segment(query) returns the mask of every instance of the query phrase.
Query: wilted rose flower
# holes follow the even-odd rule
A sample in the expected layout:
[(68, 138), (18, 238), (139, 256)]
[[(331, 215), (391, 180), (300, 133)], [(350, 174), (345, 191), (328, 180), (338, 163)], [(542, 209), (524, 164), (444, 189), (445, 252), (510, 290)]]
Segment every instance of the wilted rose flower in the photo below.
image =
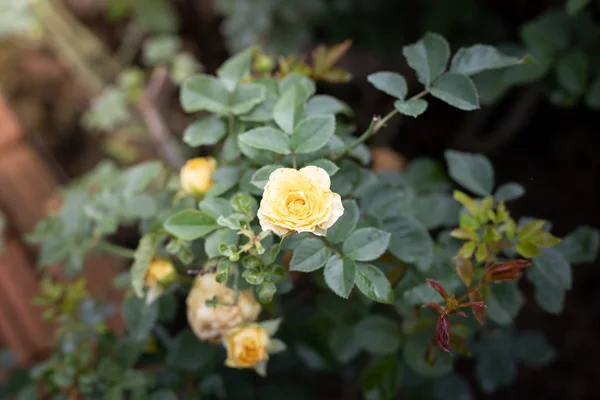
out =
[(272, 172), (266, 185), (257, 215), (263, 231), (270, 230), (279, 235), (284, 235), (289, 232), (312, 232), (317, 235), (324, 236), (328, 228), (332, 226), (344, 212), (340, 196), (330, 190), (330, 177), (324, 169), (314, 166), (308, 166), (299, 170), (288, 168), (280, 168)]
[[(189, 324), (198, 338), (205, 341), (219, 342), (223, 333), (241, 324), (256, 321), (262, 307), (256, 300), (251, 289), (240, 291), (237, 301), (235, 303), (235, 292), (224, 284), (215, 281), (216, 273), (196, 276), (193, 286), (187, 298), (187, 315)], [(212, 300), (216, 297), (218, 303), (215, 307), (206, 304), (206, 300)]]
[(216, 169), (217, 165), (215, 159), (211, 157), (199, 157), (188, 160), (185, 165), (181, 168), (180, 177), (182, 191), (187, 194), (196, 195), (201, 195), (208, 191), (213, 185), (212, 176)]
[(227, 358), (224, 365), (233, 368), (250, 368), (256, 366), (259, 362), (268, 360), (269, 356), (268, 349), (270, 338), (266, 330), (257, 324), (251, 324), (238, 327), (224, 334), (223, 339), (223, 343), (227, 351)]

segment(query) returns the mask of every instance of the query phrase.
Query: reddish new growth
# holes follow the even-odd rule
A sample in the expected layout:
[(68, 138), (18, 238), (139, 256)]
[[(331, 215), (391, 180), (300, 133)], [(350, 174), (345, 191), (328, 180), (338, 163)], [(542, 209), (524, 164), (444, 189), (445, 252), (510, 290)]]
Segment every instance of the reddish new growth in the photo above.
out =
[(526, 260), (514, 260), (506, 262), (499, 262), (492, 264), (487, 268), (484, 276), (478, 284), (468, 290), (467, 293), (458, 299), (455, 298), (455, 294), (448, 295), (442, 284), (434, 280), (427, 279), (427, 283), (440, 294), (445, 301), (445, 306), (432, 302), (423, 305), (422, 307), (432, 308), (440, 314), (437, 321), (435, 331), (435, 340), (437, 344), (441, 349), (450, 354), (451, 328), (448, 316), (454, 314), (464, 317), (468, 316), (463, 312), (459, 310), (463, 308), (471, 308), (472, 312), (479, 323), (483, 325), (485, 318), (485, 305), (483, 297), (479, 289), (483, 284), (506, 282), (518, 279), (522, 276), (522, 270), (530, 266), (530, 262)]

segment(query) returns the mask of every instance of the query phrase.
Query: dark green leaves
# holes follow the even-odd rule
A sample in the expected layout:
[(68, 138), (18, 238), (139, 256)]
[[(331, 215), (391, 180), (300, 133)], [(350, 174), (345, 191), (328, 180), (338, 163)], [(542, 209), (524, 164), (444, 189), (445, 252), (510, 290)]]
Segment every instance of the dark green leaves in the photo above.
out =
[(363, 349), (374, 355), (382, 355), (393, 354), (399, 349), (401, 342), (401, 330), (399, 324), (393, 320), (384, 316), (372, 315), (364, 318), (354, 326), (354, 335), (355, 339)]
[(181, 332), (175, 338), (167, 356), (166, 362), (169, 367), (185, 371), (196, 372), (200, 372), (207, 368), (213, 361), (217, 353), (218, 347), (201, 341), (195, 336), (191, 330), (187, 329)]
[(522, 185), (515, 183), (507, 183), (502, 185), (498, 188), (494, 194), (495, 200), (500, 201), (508, 201), (517, 199), (521, 197), (525, 194), (525, 190)]
[(520, 334), (514, 346), (514, 356), (528, 366), (537, 368), (545, 366), (551, 363), (556, 357), (556, 350), (549, 345), (545, 337), (539, 332), (531, 331), (527, 331)]
[(429, 86), (445, 70), (450, 54), (450, 48), (448, 43), (441, 35), (433, 33), (427, 33), (424, 37), (414, 44), (403, 47), (403, 53), (410, 67), (417, 72), (418, 80), (424, 85)]
[(329, 139), (335, 133), (335, 117), (332, 115), (319, 115), (317, 116), (309, 117), (301, 121), (295, 129), (291, 137), (291, 149), (298, 153), (309, 153), (318, 150), (326, 145)]
[(433, 83), (429, 91), (433, 96), (453, 106), (462, 110), (469, 111), (480, 108), (477, 90), (473, 82), (468, 76), (461, 74), (452, 72), (448, 72), (436, 79)]
[(355, 200), (344, 200), (342, 203), (344, 210), (343, 214), (334, 225), (327, 230), (327, 239), (334, 244), (340, 243), (343, 241), (352, 233), (356, 226), (360, 215), (358, 206)]
[(145, 341), (150, 331), (156, 322), (158, 315), (158, 302), (146, 303), (145, 299), (129, 295), (123, 302), (121, 308), (121, 314), (131, 336), (140, 341)]
[(390, 400), (394, 398), (400, 387), (403, 373), (402, 365), (394, 354), (383, 357), (374, 357), (362, 372), (360, 378), (361, 388), (365, 399)]
[(392, 233), (390, 243), (390, 252), (399, 259), (408, 263), (416, 264), (421, 271), (427, 271), (430, 267), (433, 260), (433, 242), (429, 234), (421, 224), (415, 218), (398, 214), (397, 216), (384, 220), (384, 227)]
[(343, 243), (343, 251), (346, 256), (358, 261), (368, 261), (376, 259), (386, 251), (390, 240), (390, 233), (374, 228), (362, 228), (353, 232)]
[(571, 266), (562, 254), (558, 250), (551, 248), (540, 248), (540, 255), (533, 259), (533, 266), (527, 270), (527, 278), (535, 285), (537, 302), (546, 312), (557, 314), (562, 311), (564, 304), (565, 291), (570, 290), (572, 283), (572, 275)]
[(296, 87), (292, 87), (285, 91), (274, 106), (273, 117), (278, 126), (284, 131), (290, 134), (293, 132), (296, 125), (302, 116), (303, 108), (303, 97), (298, 94)]
[(406, 81), (402, 75), (392, 72), (377, 72), (368, 76), (367, 79), (371, 84), (381, 91), (399, 99), (400, 100), (404, 100), (408, 90), (407, 87)]
[(575, 229), (573, 232), (569, 233), (557, 247), (557, 248), (566, 258), (571, 263), (589, 263), (594, 261), (597, 256), (600, 243), (600, 233), (597, 229), (587, 226), (582, 226)]
[(331, 250), (327, 248), (322, 240), (315, 238), (307, 238), (301, 242), (299, 246), (295, 250), (290, 263), (290, 270), (294, 271), (311, 272), (320, 269), (327, 261), (331, 254)]
[(180, 239), (190, 241), (202, 237), (216, 229), (218, 226), (215, 219), (203, 211), (193, 210), (184, 210), (172, 216), (165, 222), (164, 227), (166, 231)]
[(494, 185), (494, 173), (492, 165), (486, 157), (477, 154), (467, 153), (451, 150), (445, 151), (445, 157), (448, 164), (449, 172), (450, 176), (457, 182), (474, 193), (483, 196), (490, 195)]
[(589, 68), (587, 56), (580, 50), (574, 50), (569, 52), (560, 58), (556, 67), (556, 78), (561, 87), (571, 94), (578, 95), (583, 94), (587, 87)]
[(213, 116), (194, 122), (188, 126), (184, 132), (183, 142), (193, 147), (204, 145), (213, 145), (220, 141), (226, 135), (226, 128), (224, 122), (220, 119), (214, 116)]
[(525, 300), (515, 281), (505, 283), (493, 284), (489, 286), (490, 290), (489, 295), (486, 301), (486, 315), (487, 317), (500, 325), (509, 325), (518, 314)]
[(404, 359), (407, 365), (414, 371), (427, 378), (439, 378), (451, 372), (452, 368), (452, 357), (446, 353), (440, 352), (435, 363), (431, 364), (426, 359), (427, 348), (425, 344), (414, 340), (411, 340), (404, 345), (403, 352)]
[(566, 5), (566, 10), (568, 14), (572, 16), (576, 15), (582, 11), (590, 2), (590, 0), (567, 0)]
[(355, 279), (356, 286), (358, 287), (361, 292), (371, 299), (379, 302), (391, 304), (393, 301), (393, 293), (389, 282), (386, 277), (380, 269), (370, 264), (361, 263), (357, 263), (357, 273)]
[(280, 154), (286, 155), (290, 153), (290, 136), (284, 132), (280, 131), (280, 130), (264, 126), (266, 127), (259, 127), (246, 132), (239, 136), (239, 140), (243, 143), (251, 147), (258, 149), (271, 151)]
[(467, 48), (460, 48), (455, 54), (452, 59), (450, 67), (450, 71), (466, 75), (473, 75), (487, 70), (503, 68), (519, 63), (519, 59), (515, 57), (505, 55), (492, 46), (477, 44)]
[(330, 257), (325, 266), (324, 273), (325, 281), (334, 293), (344, 298), (348, 297), (355, 283), (355, 278), (357, 266), (355, 262), (348, 258), (341, 259), (339, 256), (335, 255)]
[(278, 165), (265, 165), (256, 171), (252, 177), (250, 183), (260, 189), (264, 189), (265, 186), (268, 181), (270, 174), (277, 169), (282, 168), (282, 166)]

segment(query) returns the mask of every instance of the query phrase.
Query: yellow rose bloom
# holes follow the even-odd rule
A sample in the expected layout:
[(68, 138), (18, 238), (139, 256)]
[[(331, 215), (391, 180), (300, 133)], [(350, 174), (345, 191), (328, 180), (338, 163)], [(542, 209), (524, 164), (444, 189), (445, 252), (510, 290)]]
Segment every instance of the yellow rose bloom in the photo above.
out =
[(317, 235), (324, 236), (328, 228), (332, 226), (344, 212), (341, 197), (330, 190), (331, 181), (329, 175), (324, 169), (314, 166), (308, 166), (299, 170), (288, 168), (280, 168), (272, 172), (266, 185), (257, 215), (263, 231), (270, 230), (279, 235), (284, 235), (290, 232), (312, 232)]
[(182, 191), (187, 194), (196, 195), (204, 194), (206, 192), (213, 186), (212, 176), (218, 166), (215, 159), (211, 157), (199, 157), (188, 160), (184, 166), (180, 169), (180, 179)]
[(268, 347), (270, 339), (268, 333), (259, 324), (250, 324), (252, 325), (240, 326), (226, 333), (223, 338), (223, 343), (227, 351), (227, 357), (225, 365), (232, 368), (251, 368), (257, 365), (259, 362), (268, 360), (269, 356), (268, 351)]
[[(193, 286), (186, 300), (188, 321), (192, 329), (198, 338), (204, 341), (219, 342), (223, 333), (241, 324), (256, 321), (261, 310), (261, 306), (254, 297), (252, 289), (240, 291), (236, 304), (235, 301), (235, 291), (227, 288), (226, 284), (215, 282), (216, 273), (199, 275), (195, 278)], [(219, 304), (213, 307), (205, 305), (207, 300), (211, 300), (216, 296)]]
[(163, 286), (167, 286), (175, 280), (176, 272), (174, 267), (171, 262), (163, 258), (155, 257), (151, 262), (149, 267), (146, 273), (145, 280), (146, 284), (151, 288), (156, 288), (160, 284)]

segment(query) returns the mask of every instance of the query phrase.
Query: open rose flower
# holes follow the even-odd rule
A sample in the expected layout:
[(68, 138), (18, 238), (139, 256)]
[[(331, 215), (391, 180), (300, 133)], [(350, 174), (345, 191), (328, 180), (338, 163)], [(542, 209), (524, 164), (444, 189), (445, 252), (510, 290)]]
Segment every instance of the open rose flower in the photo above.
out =
[(269, 357), (268, 350), (270, 340), (269, 333), (258, 324), (249, 324), (251, 325), (240, 326), (224, 334), (223, 339), (223, 344), (227, 351), (227, 358), (224, 365), (233, 368), (249, 368), (256, 367), (259, 362), (267, 361)]
[[(196, 276), (193, 286), (186, 300), (188, 321), (192, 329), (198, 338), (202, 340), (218, 343), (223, 333), (241, 324), (256, 321), (261, 310), (261, 306), (254, 297), (252, 289), (241, 290), (236, 303), (234, 290), (228, 288), (225, 284), (216, 282), (216, 273)], [(206, 300), (211, 300), (216, 296), (218, 303), (215, 307), (206, 304)]]
[(184, 166), (180, 169), (180, 176), (181, 188), (186, 194), (197, 195), (205, 194), (213, 185), (212, 176), (216, 169), (217, 165), (216, 160), (211, 157), (199, 157), (188, 160)]
[(270, 230), (279, 235), (284, 235), (290, 232), (312, 232), (317, 235), (324, 236), (328, 228), (332, 226), (344, 212), (340, 196), (330, 190), (331, 181), (329, 175), (324, 169), (314, 166), (308, 166), (299, 170), (288, 168), (280, 168), (272, 172), (266, 185), (257, 215), (263, 231)]

